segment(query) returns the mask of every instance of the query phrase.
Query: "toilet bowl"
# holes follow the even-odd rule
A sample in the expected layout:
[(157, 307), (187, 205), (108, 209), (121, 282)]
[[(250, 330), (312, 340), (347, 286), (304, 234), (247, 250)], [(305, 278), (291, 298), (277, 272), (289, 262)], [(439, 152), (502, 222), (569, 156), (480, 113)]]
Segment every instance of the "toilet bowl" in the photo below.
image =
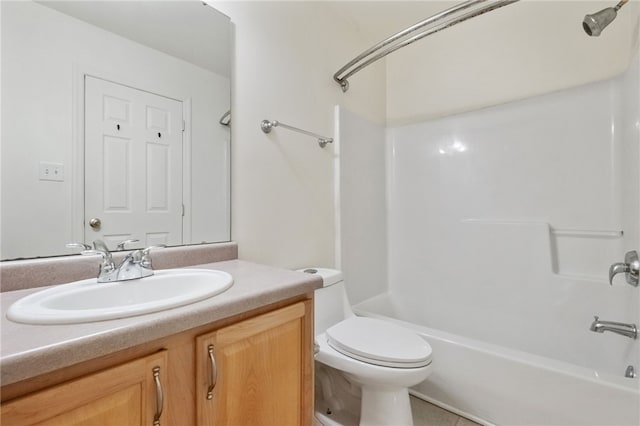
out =
[[(341, 273), (335, 270), (320, 268), (307, 268), (302, 272), (318, 274), (323, 278), (323, 287), (315, 291), (315, 320), (316, 362), (335, 370), (360, 391), (359, 426), (413, 426), (409, 399), (408, 388), (425, 380), (432, 371), (432, 351), (428, 343), (412, 331), (382, 320), (355, 316), (348, 301)], [(336, 418), (358, 418), (357, 414), (344, 415), (316, 404), (316, 418), (320, 424), (333, 425), (341, 424)], [(341, 404), (336, 405), (341, 409), (348, 409)], [(319, 394), (316, 401), (323, 398)], [(325, 392), (328, 385), (324, 382)]]

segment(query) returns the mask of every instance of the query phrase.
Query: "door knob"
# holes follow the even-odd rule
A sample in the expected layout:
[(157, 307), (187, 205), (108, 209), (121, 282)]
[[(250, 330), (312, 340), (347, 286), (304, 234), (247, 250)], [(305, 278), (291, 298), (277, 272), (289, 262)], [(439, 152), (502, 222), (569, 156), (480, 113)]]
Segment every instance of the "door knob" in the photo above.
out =
[(638, 257), (638, 253), (634, 250), (626, 253), (624, 262), (614, 264), (609, 267), (609, 281), (612, 286), (613, 282), (613, 278), (620, 273), (625, 273), (625, 278), (627, 283), (634, 286), (638, 286), (640, 279), (640, 261)]
[(92, 229), (96, 230), (99, 230), (101, 226), (101, 220), (98, 218), (93, 218), (89, 221), (89, 225)]

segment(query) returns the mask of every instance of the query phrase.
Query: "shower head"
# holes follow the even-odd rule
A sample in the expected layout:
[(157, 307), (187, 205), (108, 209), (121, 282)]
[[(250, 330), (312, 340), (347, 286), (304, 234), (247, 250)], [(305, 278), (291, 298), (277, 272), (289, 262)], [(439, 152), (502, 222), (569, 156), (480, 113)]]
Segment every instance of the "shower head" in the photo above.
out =
[(610, 7), (589, 15), (585, 15), (583, 22), (583, 30), (590, 36), (599, 36), (603, 29), (608, 25), (617, 17), (617, 11), (629, 0), (622, 0), (614, 7)]

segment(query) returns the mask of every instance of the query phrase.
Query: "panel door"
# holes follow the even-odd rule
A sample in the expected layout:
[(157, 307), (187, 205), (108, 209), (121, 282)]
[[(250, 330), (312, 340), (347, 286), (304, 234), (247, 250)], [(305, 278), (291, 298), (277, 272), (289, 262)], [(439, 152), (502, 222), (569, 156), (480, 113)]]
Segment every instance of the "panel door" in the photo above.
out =
[[(132, 361), (116, 367), (59, 385), (2, 404), (1, 422), (6, 426), (27, 426), (31, 425), (48, 426), (148, 426), (152, 424), (156, 413), (160, 411), (158, 385), (162, 390), (164, 400), (168, 395), (166, 388), (166, 374), (167, 352), (163, 351), (152, 355)], [(154, 368), (158, 368), (158, 383), (154, 374)], [(166, 418), (166, 411), (159, 418)]]
[[(255, 426), (299, 426), (311, 423), (312, 392), (311, 351), (312, 342), (309, 316), (308, 302), (303, 302), (252, 318), (197, 338), (197, 373), (196, 406), (199, 426)], [(207, 392), (215, 382), (209, 398)]]
[[(90, 243), (96, 239), (103, 239), (111, 250), (120, 242), (127, 239), (139, 239), (139, 244), (126, 246), (130, 248), (161, 244), (174, 245), (182, 244), (182, 225), (183, 215), (182, 192), (183, 161), (182, 157), (183, 117), (181, 102), (161, 96), (89, 76), (85, 76), (85, 242)], [(92, 224), (91, 219), (99, 219), (99, 225)]]

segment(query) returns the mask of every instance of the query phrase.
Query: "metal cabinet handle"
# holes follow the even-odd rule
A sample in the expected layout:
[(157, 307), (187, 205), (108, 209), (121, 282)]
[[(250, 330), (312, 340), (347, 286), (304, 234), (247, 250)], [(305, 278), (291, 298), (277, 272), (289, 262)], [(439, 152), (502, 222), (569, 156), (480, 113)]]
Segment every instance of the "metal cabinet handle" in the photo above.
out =
[(214, 346), (209, 344), (208, 349), (208, 354), (210, 363), (209, 376), (209, 385), (207, 391), (206, 399), (210, 401), (213, 397), (213, 389), (215, 388), (217, 381), (217, 368), (214, 356)]
[(160, 367), (154, 367), (152, 371), (153, 371), (153, 375), (156, 386), (156, 412), (154, 416), (153, 422), (153, 426), (160, 426), (160, 418), (162, 414), (163, 410), (163, 393), (162, 386), (160, 380)]

